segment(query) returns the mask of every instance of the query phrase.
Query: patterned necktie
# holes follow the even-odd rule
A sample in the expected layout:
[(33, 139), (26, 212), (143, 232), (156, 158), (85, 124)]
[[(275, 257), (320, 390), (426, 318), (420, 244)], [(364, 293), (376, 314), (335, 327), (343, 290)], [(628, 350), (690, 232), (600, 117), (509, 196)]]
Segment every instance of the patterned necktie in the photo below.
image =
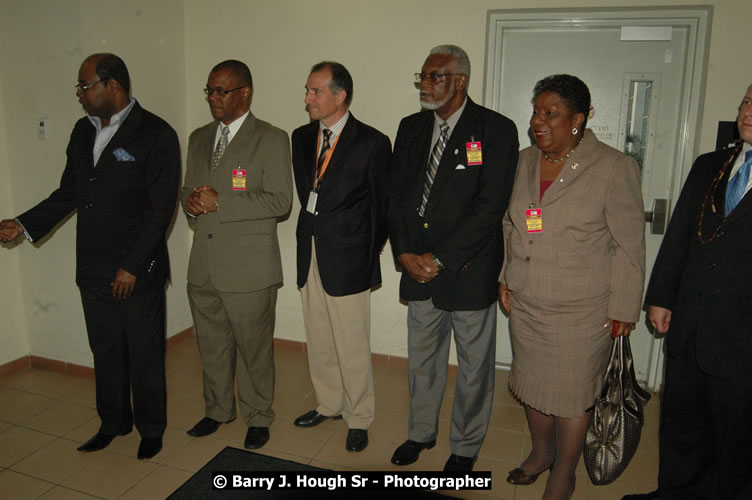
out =
[(330, 129), (325, 129), (322, 131), (323, 135), (323, 142), (321, 150), (317, 162), (315, 179), (317, 180), (321, 174), (322, 167), (325, 162), (327, 154), (330, 148), (330, 139), (332, 132)]
[(226, 149), (228, 144), (229, 129), (227, 126), (221, 125), (222, 129), (220, 139), (217, 144), (213, 154), (212, 165), (212, 172), (216, 169)]
[(424, 216), (430, 193), (440, 161), (447, 143), (449, 134), (449, 126), (445, 121), (440, 124), (441, 134), (432, 150), (428, 166), (426, 170), (426, 177), (424, 182), (422, 200), (418, 212), (420, 217)]
[(736, 207), (744, 195), (748, 181), (750, 172), (750, 168), (752, 165), (752, 149), (745, 154), (745, 160), (743, 164), (732, 179), (728, 182), (725, 201), (725, 215), (728, 216), (731, 211)]

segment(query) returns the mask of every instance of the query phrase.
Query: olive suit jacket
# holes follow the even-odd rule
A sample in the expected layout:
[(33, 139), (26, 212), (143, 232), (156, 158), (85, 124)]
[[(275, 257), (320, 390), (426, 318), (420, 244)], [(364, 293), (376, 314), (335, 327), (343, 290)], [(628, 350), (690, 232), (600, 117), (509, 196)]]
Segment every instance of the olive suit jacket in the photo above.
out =
[[(292, 199), (292, 178), (291, 174), (289, 140), (286, 132), (256, 118), (250, 113), (227, 147), (215, 171), (211, 167), (218, 122), (214, 121), (194, 131), (189, 138), (186, 175), (180, 198), (184, 208), (188, 196), (195, 187), (210, 185), (218, 192), (218, 210), (194, 218), (194, 234), (187, 279), (191, 285), (202, 286), (210, 279), (216, 289), (223, 292), (251, 292), (261, 290), (282, 282), (282, 267), (277, 232), (277, 220), (289, 212)], [(237, 170), (245, 170), (245, 188), (233, 190), (233, 172)]]

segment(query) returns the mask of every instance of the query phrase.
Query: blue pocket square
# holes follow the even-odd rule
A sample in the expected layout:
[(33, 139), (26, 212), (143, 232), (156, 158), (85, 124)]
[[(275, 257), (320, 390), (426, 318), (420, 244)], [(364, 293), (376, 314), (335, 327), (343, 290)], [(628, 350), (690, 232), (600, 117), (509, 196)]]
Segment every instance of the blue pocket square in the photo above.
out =
[(113, 151), (113, 153), (117, 161), (128, 162), (134, 162), (135, 159), (132, 155), (122, 148), (118, 148)]

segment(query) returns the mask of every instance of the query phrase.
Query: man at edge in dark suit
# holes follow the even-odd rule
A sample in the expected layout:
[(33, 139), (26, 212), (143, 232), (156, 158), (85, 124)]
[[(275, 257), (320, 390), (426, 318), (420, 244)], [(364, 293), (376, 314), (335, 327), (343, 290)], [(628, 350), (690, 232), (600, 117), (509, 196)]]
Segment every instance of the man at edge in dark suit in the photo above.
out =
[(294, 131), (292, 136), (293, 168), (301, 208), (297, 225), (297, 283), (301, 291), (310, 373), (319, 406), (294, 420), (298, 427), (312, 427), (329, 418), (344, 418), (349, 429), (345, 449), (358, 453), (368, 445), (368, 429), (374, 418), (375, 402), (370, 349), (370, 291), (381, 283), (379, 255), (387, 235), (385, 199), (386, 178), (391, 154), (390, 141), (385, 135), (356, 119), (348, 110), (353, 94), (352, 77), (342, 64), (326, 61), (313, 66), (306, 84), (306, 108), (312, 121)]
[(658, 333), (666, 333), (667, 352), (660, 420), (660, 442), (658, 488), (655, 492), (623, 497), (629, 499), (752, 499), (752, 477), (749, 472), (752, 449), (752, 377), (749, 370), (752, 357), (752, 266), (748, 263), (752, 250), (752, 199), (748, 192), (752, 184), (752, 90), (750, 85), (739, 107), (737, 121), (741, 142), (735, 147), (702, 155), (696, 159), (682, 190), (654, 266), (645, 299), (648, 309), (648, 319)]
[(96, 404), (101, 423), (99, 432), (77, 450), (87, 452), (103, 449), (118, 435), (129, 434), (134, 423), (142, 438), (137, 454), (139, 459), (151, 458), (161, 450), (166, 421), (165, 355), (165, 285), (169, 272), (166, 233), (175, 209), (180, 171), (180, 153), (176, 133), (165, 121), (142, 108), (130, 95), (130, 78), (124, 62), (114, 54), (93, 54), (80, 66), (76, 94), (87, 115), (76, 123), (67, 148), (67, 162), (59, 187), (46, 199), (14, 220), (3, 220), (0, 224), (0, 240), (9, 241), (24, 233), (29, 240), (38, 241), (71, 212), (77, 210), (77, 257), (76, 280), (80, 290), (89, 340), (94, 359), (96, 383)]
[(450, 431), (451, 454), (445, 466), (446, 471), (471, 471), (486, 433), (492, 405), (494, 385), (497, 279), (503, 260), (501, 221), (508, 204), (518, 158), (518, 137), (515, 125), (502, 115), (477, 105), (467, 95), (471, 64), (464, 50), (452, 45), (442, 45), (432, 49), (416, 79), (423, 111), (404, 118), (400, 124), (394, 148), (389, 204), (389, 224), (391, 245), (402, 272), (399, 297), (408, 302), (408, 371), (410, 391), (410, 411), (407, 440), (392, 454), (392, 464), (406, 465), (416, 461), (421, 451), (435, 446), (439, 413), (447, 378), (450, 339), (453, 330), (459, 364)]

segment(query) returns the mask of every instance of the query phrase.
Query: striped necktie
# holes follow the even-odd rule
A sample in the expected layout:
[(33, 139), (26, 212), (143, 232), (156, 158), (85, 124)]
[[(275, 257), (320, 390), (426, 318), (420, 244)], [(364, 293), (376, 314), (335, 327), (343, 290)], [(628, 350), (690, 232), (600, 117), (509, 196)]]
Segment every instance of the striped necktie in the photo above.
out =
[(418, 212), (420, 217), (424, 216), (433, 182), (435, 178), (441, 158), (448, 141), (449, 131), (449, 126), (445, 121), (440, 124), (441, 134), (433, 148), (426, 171), (426, 177), (424, 182), (422, 200)]
[(212, 163), (212, 172), (216, 169), (228, 145), (229, 127), (223, 125), (219, 125), (222, 127), (220, 139), (217, 144), (213, 154)]

